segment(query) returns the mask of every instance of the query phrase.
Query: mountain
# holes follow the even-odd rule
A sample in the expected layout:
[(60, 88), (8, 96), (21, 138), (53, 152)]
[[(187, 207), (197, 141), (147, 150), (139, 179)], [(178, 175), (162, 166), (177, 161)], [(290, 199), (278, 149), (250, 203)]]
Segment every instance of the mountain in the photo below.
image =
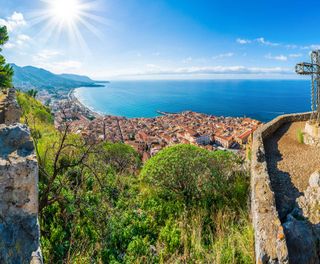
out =
[(94, 81), (88, 77), (87, 76), (72, 74), (60, 74), (59, 76), (63, 77), (63, 78), (71, 80), (80, 82), (93, 83)]
[(31, 66), (20, 67), (14, 64), (10, 64), (13, 68), (14, 72), (13, 83), (16, 88), (25, 89), (35, 88), (40, 89), (49, 89), (70, 88), (74, 88), (84, 86), (95, 86), (95, 82), (88, 77), (71, 74), (64, 74), (58, 75), (44, 69), (38, 68)]

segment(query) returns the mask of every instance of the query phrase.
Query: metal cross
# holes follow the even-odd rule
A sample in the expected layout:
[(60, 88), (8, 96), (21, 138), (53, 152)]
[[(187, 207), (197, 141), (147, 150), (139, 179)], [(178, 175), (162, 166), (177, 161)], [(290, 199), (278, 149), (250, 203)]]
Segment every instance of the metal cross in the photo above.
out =
[(311, 107), (312, 111), (311, 120), (319, 124), (320, 124), (320, 50), (316, 50), (311, 52), (311, 63), (301, 62), (303, 63), (298, 63), (295, 68), (296, 73), (302, 75), (311, 75), (311, 81), (312, 85), (311, 94)]

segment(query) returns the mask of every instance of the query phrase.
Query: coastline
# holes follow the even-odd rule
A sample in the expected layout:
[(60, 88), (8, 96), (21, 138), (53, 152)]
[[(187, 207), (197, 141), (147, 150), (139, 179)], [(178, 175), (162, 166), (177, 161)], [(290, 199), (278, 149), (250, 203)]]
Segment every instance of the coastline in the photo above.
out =
[(102, 117), (106, 115), (97, 112), (89, 108), (89, 107), (82, 103), (80, 101), (75, 95), (74, 93), (76, 89), (80, 88), (79, 86), (78, 88), (74, 88), (69, 92), (68, 96), (68, 100), (73, 104), (77, 105), (83, 112), (87, 113), (92, 116), (96, 118)]
[[(76, 89), (81, 88), (79, 87), (75, 88), (74, 88), (69, 92), (68, 96), (68, 100), (72, 103), (75, 104), (80, 108), (81, 108), (83, 112), (90, 113), (88, 114), (97, 118), (105, 116), (122, 117), (128, 118), (124, 116), (118, 116), (110, 114), (106, 114), (100, 113), (91, 109), (80, 101), (76, 96), (75, 93), (74, 95)], [(157, 110), (156, 109), (155, 113), (160, 115), (161, 116), (166, 116), (170, 115), (179, 114), (186, 111), (178, 112), (168, 112)], [(141, 118), (143, 118), (142, 116)]]

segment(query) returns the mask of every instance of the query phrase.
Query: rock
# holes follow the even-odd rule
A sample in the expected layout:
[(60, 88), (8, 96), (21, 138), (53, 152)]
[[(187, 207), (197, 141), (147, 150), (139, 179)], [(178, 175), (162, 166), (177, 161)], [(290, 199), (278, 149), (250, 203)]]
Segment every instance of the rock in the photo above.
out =
[(18, 124), (7, 126), (3, 124), (1, 125), (0, 126), (0, 156), (6, 156), (10, 154), (15, 151), (19, 152), (19, 155), (27, 155), (31, 153), (34, 149), (33, 143), (30, 137), (30, 132), (26, 125)]
[(316, 172), (312, 173), (309, 179), (309, 186), (312, 187), (320, 187), (320, 171), (314, 171)]
[(12, 88), (10, 89), (9, 90), (8, 95), (5, 101), (4, 116), (4, 123), (8, 125), (13, 124), (19, 123), (22, 113), (21, 109), (17, 102), (15, 94), (15, 90), (16, 89)]
[(319, 171), (313, 172), (309, 179), (309, 185), (307, 189), (304, 193), (304, 196), (302, 196), (297, 199), (297, 203), (298, 205), (301, 209), (303, 213), (303, 214), (311, 223), (315, 225), (320, 224), (320, 175)]
[(7, 126), (2, 124), (0, 127), (0, 263), (13, 264), (28, 263), (41, 263), (41, 254), (39, 246), (40, 244), (39, 240), (40, 234), (38, 220), (38, 164), (34, 153), (29, 131), (25, 125), (18, 124)]
[(289, 264), (319, 264), (319, 260), (317, 250), (318, 252), (318, 242), (316, 238), (313, 234), (313, 229), (311, 224), (304, 220), (298, 220), (294, 218), (291, 214), (288, 214), (287, 221), (283, 225), (286, 237), (287, 244), (289, 252)]

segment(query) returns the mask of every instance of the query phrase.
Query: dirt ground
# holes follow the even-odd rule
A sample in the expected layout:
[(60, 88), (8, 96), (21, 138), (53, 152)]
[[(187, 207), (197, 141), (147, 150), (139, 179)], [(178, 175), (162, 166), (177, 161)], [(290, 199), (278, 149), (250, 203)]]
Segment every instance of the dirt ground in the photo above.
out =
[(270, 138), (266, 139), (264, 143), (267, 157), (268, 169), (270, 176), (272, 188), (275, 193), (277, 208), (279, 212), (280, 218), (284, 218), (290, 211), (294, 207), (296, 198), (302, 195), (307, 188), (310, 175), (315, 171), (320, 169), (320, 148), (306, 145), (299, 143), (297, 134), (300, 129), (303, 130), (306, 122), (293, 122), (295, 123), (286, 124), (281, 127)]

